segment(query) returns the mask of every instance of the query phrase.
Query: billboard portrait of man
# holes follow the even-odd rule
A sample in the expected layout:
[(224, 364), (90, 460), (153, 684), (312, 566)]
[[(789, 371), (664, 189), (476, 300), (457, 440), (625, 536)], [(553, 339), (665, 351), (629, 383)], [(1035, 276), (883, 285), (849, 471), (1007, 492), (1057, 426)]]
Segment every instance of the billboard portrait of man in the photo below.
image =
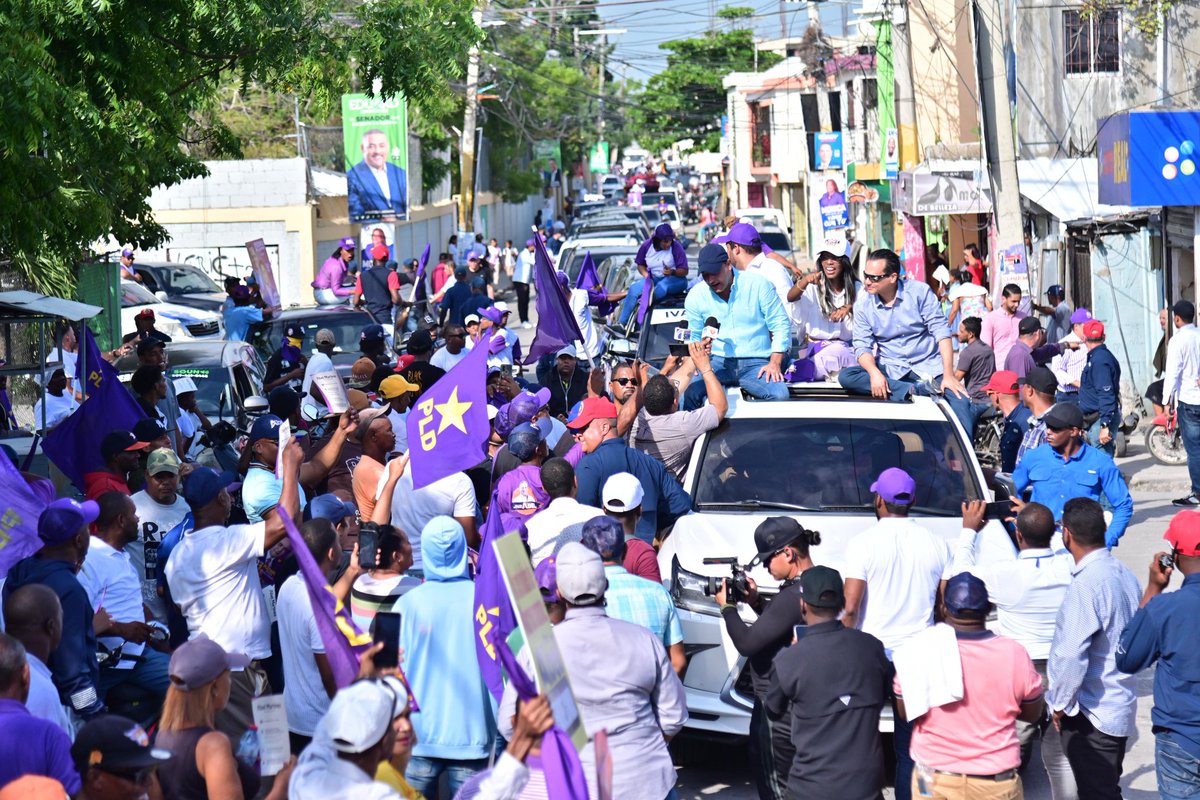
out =
[(351, 221), (383, 220), (390, 221), (408, 218), (406, 169), (388, 160), (390, 144), (387, 133), (379, 128), (371, 128), (361, 135), (361, 145), (362, 160), (351, 168), (347, 174), (348, 203)]

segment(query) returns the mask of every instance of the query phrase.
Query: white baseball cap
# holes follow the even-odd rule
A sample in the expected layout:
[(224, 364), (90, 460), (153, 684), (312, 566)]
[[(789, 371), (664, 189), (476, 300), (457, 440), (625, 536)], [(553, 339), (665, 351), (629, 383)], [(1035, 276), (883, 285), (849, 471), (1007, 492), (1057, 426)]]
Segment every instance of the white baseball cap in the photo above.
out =
[(617, 512), (624, 512), (633, 510), (641, 507), (644, 496), (644, 491), (639, 479), (631, 473), (621, 472), (610, 476), (605, 482), (602, 489), (602, 505), (605, 510)]
[(492, 307), (499, 311), (501, 314), (508, 313), (512, 313), (508, 305), (505, 301), (501, 300), (494, 302)]
[(332, 700), (323, 721), (324, 728), (334, 747), (339, 753), (356, 754), (365, 752), (382, 740), (391, 726), (396, 698), (393, 691), (381, 683), (374, 681), (360, 681), (338, 691)]
[(559, 596), (565, 601), (574, 605), (585, 605), (599, 601), (604, 595), (608, 584), (601, 558), (598, 554), (577, 542), (569, 542), (560, 549), (556, 559), (556, 580)]

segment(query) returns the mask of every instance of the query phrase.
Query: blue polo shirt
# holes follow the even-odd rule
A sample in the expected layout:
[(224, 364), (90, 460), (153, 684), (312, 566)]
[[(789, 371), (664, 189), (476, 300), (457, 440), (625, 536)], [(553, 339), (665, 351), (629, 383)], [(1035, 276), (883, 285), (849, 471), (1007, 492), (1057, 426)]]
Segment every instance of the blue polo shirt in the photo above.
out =
[(1166, 729), (1155, 733), (1168, 736), (1193, 757), (1200, 759), (1200, 639), (1196, 635), (1196, 620), (1200, 618), (1200, 573), (1186, 576), (1179, 590), (1158, 595), (1137, 611), (1122, 633), (1116, 653), (1116, 666), (1120, 671), (1132, 674), (1150, 667), (1155, 661), (1159, 662), (1154, 678), (1153, 727)]
[(642, 513), (635, 530), (636, 537), (651, 543), (658, 530), (691, 510), (691, 499), (661, 461), (627, 446), (621, 438), (613, 438), (603, 442), (592, 452), (583, 456), (576, 469), (577, 487), (576, 499), (581, 504), (603, 509), (602, 492), (604, 483), (609, 477), (621, 472), (628, 472), (638, 478), (643, 490)]
[(1107, 498), (1113, 509), (1113, 517), (1106, 534), (1106, 545), (1111, 548), (1116, 545), (1129, 523), (1132, 514), (1133, 502), (1124, 479), (1111, 457), (1083, 442), (1075, 455), (1065, 460), (1048, 442), (1025, 453), (1013, 472), (1013, 480), (1018, 494), (1032, 486), (1031, 500), (1048, 506), (1057, 520), (1061, 520), (1063, 506), (1068, 499), (1083, 497), (1099, 500), (1102, 494)]
[(0, 760), (0, 786), (4, 786), (21, 777), (31, 775), (49, 777), (62, 783), (68, 795), (73, 796), (81, 790), (81, 780), (71, 757), (71, 742), (64, 731), (49, 721), (33, 716), (23, 704), (17, 700), (0, 698)]

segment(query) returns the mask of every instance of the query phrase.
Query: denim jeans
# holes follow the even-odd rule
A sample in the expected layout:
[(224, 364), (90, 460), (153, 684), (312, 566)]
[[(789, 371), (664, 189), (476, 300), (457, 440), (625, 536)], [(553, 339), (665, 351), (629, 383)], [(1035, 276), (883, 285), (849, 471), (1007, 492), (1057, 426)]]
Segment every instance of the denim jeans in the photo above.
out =
[[(763, 378), (758, 377), (759, 370), (770, 362), (767, 358), (728, 358), (713, 356), (711, 360), (714, 373), (724, 387), (739, 386), (757, 399), (772, 400), (786, 400), (789, 394), (787, 384), (783, 382), (770, 382)], [(703, 379), (700, 375), (696, 375), (684, 394), (684, 410), (693, 410), (704, 405), (707, 393)]]
[[(909, 394), (930, 395), (933, 389), (940, 387), (941, 377), (939, 376), (929, 383), (911, 371), (899, 379), (891, 378), (884, 370), (891, 401), (904, 401)], [(871, 395), (871, 383), (870, 374), (861, 366), (855, 365), (843, 369), (838, 376), (839, 384), (849, 392), (856, 394)]]
[(1192, 493), (1200, 497), (1200, 406), (1187, 404), (1180, 402), (1177, 406), (1179, 428), (1183, 445), (1187, 455), (1187, 463)]
[(973, 439), (975, 426), (980, 417), (989, 409), (993, 407), (992, 403), (988, 400), (973, 400), (968, 397), (962, 397), (951, 392), (946, 395), (946, 400), (958, 418), (968, 438)]
[(450, 797), (456, 795), (464, 783), (475, 774), (487, 768), (488, 759), (468, 760), (469, 761), (412, 756), (404, 776), (408, 783), (428, 800), (439, 800), (438, 790), (439, 778), (445, 772), (448, 776)]
[(165, 697), (170, 681), (168, 673), (169, 655), (151, 648), (147, 645), (141, 657), (132, 669), (124, 669), (106, 668), (100, 671), (99, 690), (101, 698), (105, 697), (109, 691), (120, 685), (131, 684), (149, 694), (153, 694), (157, 699), (157, 704), (161, 705)]
[[(654, 281), (654, 287), (653, 300), (659, 301), (668, 296), (686, 293), (689, 284), (685, 277), (677, 276), (665, 276)], [(620, 317), (620, 324), (625, 325), (638, 306), (644, 287), (644, 280), (638, 280), (629, 286), (628, 293), (622, 302)]]
[(1111, 457), (1115, 457), (1116, 438), (1118, 431), (1111, 429), (1109, 431), (1111, 438), (1107, 445), (1101, 445), (1099, 439), (1100, 433), (1100, 429), (1104, 423), (1103, 419), (1097, 419), (1088, 429), (1086, 433), (1086, 437), (1088, 444), (1104, 452)]
[(894, 780), (895, 800), (912, 800), (912, 777), (914, 769), (914, 763), (911, 753), (911, 743), (913, 723), (905, 719), (903, 715), (899, 713), (893, 700), (893, 718), (894, 722), (893, 741), (895, 757), (895, 776)]
[(1186, 751), (1173, 739), (1171, 733), (1158, 733), (1155, 738), (1156, 773), (1159, 795), (1162, 800), (1195, 800), (1200, 797), (1200, 760)]

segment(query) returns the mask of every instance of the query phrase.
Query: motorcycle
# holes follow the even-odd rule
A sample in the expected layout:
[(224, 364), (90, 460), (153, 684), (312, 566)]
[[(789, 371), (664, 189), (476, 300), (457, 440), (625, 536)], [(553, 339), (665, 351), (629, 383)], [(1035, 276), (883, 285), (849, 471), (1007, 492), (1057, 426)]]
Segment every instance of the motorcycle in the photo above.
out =
[(976, 421), (972, 444), (981, 466), (985, 469), (997, 471), (1001, 468), (1000, 443), (1004, 429), (1004, 417), (994, 409), (989, 409)]
[(1177, 412), (1173, 409), (1155, 416), (1146, 433), (1146, 446), (1154, 459), (1163, 465), (1176, 466), (1186, 464), (1187, 458), (1177, 420)]

